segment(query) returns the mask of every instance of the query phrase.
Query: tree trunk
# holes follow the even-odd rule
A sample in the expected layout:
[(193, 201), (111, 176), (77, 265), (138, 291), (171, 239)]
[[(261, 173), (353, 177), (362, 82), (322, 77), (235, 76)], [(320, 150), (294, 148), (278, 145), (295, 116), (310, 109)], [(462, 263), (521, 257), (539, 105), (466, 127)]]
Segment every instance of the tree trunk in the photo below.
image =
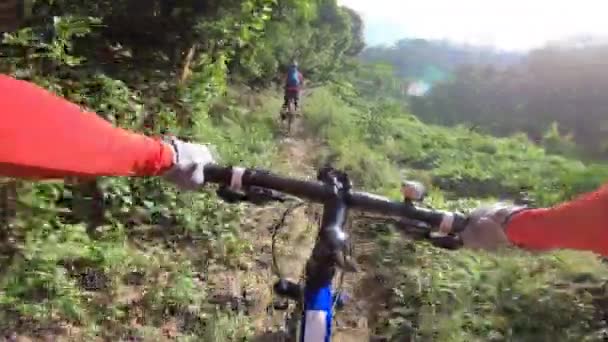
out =
[(182, 69), (179, 82), (180, 84), (184, 84), (192, 74), (191, 67), (194, 60), (194, 57), (196, 53), (197, 45), (196, 43), (189, 48), (188, 52), (185, 57), (182, 65)]
[(0, 2), (0, 32), (10, 32), (18, 29), (22, 21), (23, 17), (23, 0), (4, 0)]

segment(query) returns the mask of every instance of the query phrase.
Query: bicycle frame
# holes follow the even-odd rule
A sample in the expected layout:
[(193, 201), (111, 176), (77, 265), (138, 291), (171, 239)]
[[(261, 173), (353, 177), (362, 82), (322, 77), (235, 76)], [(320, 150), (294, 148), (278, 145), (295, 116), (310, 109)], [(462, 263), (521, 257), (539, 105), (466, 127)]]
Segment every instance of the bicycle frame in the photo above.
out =
[[(275, 285), (275, 290), (279, 295), (294, 299), (301, 299), (302, 310), (299, 331), (299, 342), (330, 342), (332, 334), (334, 291), (332, 284), (338, 266), (344, 271), (356, 272), (356, 266), (346, 256), (348, 236), (343, 230), (350, 209), (361, 210), (378, 213), (384, 216), (391, 216), (421, 221), (433, 227), (445, 226), (457, 233), (462, 231), (467, 223), (467, 218), (459, 214), (436, 211), (416, 207), (410, 202), (393, 202), (386, 198), (363, 192), (351, 191), (352, 185), (346, 174), (328, 167), (319, 170), (316, 182), (304, 181), (277, 176), (265, 171), (222, 167), (210, 165), (205, 167), (205, 176), (208, 181), (228, 186), (230, 190), (228, 193), (218, 191), (221, 197), (231, 202), (238, 201), (248, 201), (259, 203), (270, 200), (278, 200), (273, 191), (303, 198), (324, 205), (321, 225), (311, 256), (307, 262), (305, 271), (306, 277), (303, 291), (298, 285), (281, 278)], [(234, 195), (245, 188), (245, 194)], [(443, 238), (433, 240), (441, 243)]]
[(296, 115), (295, 102), (295, 96), (289, 95), (288, 95), (287, 106), (284, 110), (284, 114), (281, 115), (285, 115), (285, 120), (287, 120), (287, 133), (290, 134), (291, 132), (292, 126)]
[(343, 268), (347, 267), (343, 252), (346, 248), (347, 236), (342, 229), (347, 220), (348, 208), (346, 197), (350, 189), (350, 185), (347, 178), (340, 175), (325, 174), (318, 177), (326, 184), (333, 186), (335, 191), (332, 196), (323, 203), (323, 215), (320, 230), (311, 256), (306, 265), (306, 280), (304, 290), (304, 298), (302, 318), (300, 329), (300, 342), (330, 342), (332, 332), (334, 293), (332, 285), (338, 264)]

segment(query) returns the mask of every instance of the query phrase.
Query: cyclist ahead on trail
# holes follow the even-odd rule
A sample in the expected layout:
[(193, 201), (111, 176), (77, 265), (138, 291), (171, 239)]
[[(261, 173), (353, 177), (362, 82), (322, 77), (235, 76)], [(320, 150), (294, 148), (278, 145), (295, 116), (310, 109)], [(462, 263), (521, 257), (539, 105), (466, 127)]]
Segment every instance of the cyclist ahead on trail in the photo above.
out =
[[(183, 189), (198, 190), (205, 185), (204, 167), (214, 162), (207, 146), (184, 142), (174, 138), (161, 140), (115, 127), (95, 114), (82, 111), (79, 107), (31, 83), (0, 75), (0, 176), (41, 179), (62, 178), (72, 176), (92, 177), (101, 176), (161, 176)], [(470, 215), (469, 223), (461, 236), (466, 247), (492, 249), (508, 243), (534, 250), (565, 248), (591, 251), (608, 256), (608, 183), (596, 191), (551, 208), (531, 209), (507, 205), (499, 205), (479, 208)]]
[(304, 79), (302, 74), (299, 70), (297, 61), (293, 61), (289, 66), (286, 75), (285, 79), (284, 94), (284, 98), (283, 111), (287, 110), (289, 102), (293, 98), (296, 112), (299, 108), (299, 101), (301, 89), (304, 83)]

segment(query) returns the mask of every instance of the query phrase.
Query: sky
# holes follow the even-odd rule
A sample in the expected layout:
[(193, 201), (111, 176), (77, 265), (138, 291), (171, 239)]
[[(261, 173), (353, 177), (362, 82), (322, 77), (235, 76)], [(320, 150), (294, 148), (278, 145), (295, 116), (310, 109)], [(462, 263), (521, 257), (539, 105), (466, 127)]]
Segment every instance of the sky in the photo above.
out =
[(382, 44), (390, 44), (401, 38), (445, 39), (457, 42), (491, 46), (506, 50), (523, 51), (543, 46), (548, 42), (570, 38), (574, 36), (585, 35), (608, 37), (608, 0), (416, 0), (338, 0), (339, 3), (355, 10), (363, 17), (366, 27), (366, 39), (369, 45)]

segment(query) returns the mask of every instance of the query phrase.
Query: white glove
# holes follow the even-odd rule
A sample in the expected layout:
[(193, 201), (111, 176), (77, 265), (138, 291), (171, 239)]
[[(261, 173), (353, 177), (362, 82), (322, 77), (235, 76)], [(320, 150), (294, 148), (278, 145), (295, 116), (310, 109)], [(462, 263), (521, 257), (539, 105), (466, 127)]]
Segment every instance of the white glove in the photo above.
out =
[(494, 205), (481, 207), (474, 210), (469, 216), (469, 222), (464, 231), (459, 234), (465, 247), (475, 249), (494, 250), (511, 245), (505, 232), (505, 228), (511, 215), (525, 209), (525, 207), (509, 205), (507, 204), (498, 203)]
[(214, 159), (210, 150), (207, 146), (203, 145), (185, 142), (173, 137), (169, 137), (166, 141), (173, 148), (174, 154), (174, 163), (172, 168), (163, 175), (164, 178), (184, 190), (198, 190), (204, 186), (205, 182), (204, 168), (206, 165), (214, 163)]

